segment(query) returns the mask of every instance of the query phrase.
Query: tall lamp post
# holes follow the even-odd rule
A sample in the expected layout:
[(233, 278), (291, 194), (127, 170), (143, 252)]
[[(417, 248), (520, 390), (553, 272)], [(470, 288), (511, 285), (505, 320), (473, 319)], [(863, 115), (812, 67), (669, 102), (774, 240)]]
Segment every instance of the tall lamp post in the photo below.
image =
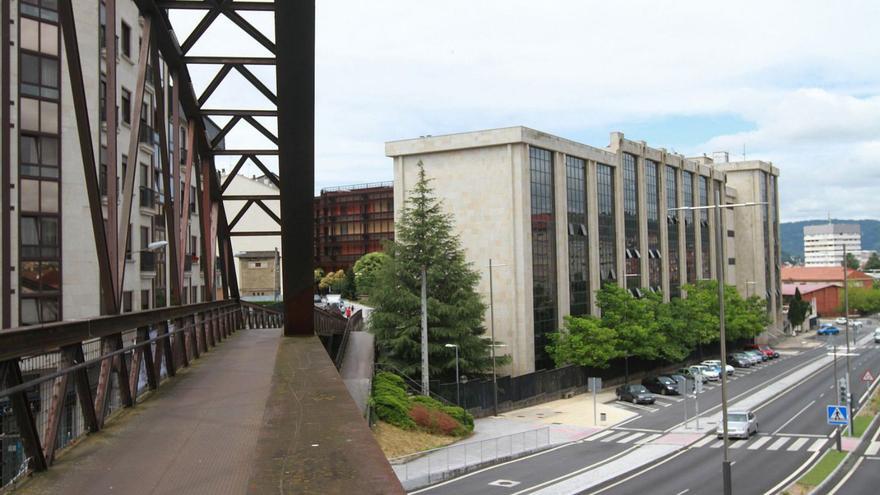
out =
[(491, 350), (492, 368), (493, 396), (493, 416), (498, 416), (498, 392), (496, 366), (496, 354), (495, 347), (503, 347), (503, 345), (496, 345), (495, 335), (494, 314), (493, 270), (493, 267), (500, 267), (508, 265), (493, 264), (491, 257), (488, 265), (489, 271), (490, 307)]
[[(842, 263), (844, 275), (844, 307), (845, 327), (846, 349), (846, 373), (847, 397), (845, 397), (849, 411), (848, 415), (850, 436), (854, 436), (854, 425), (852, 419), (853, 410), (852, 405), (852, 395), (850, 347), (850, 339), (849, 332), (850, 324), (848, 300), (848, 280), (847, 249), (846, 240), (843, 243), (843, 261)], [(853, 347), (855, 346), (855, 342), (853, 342)]]
[(693, 210), (714, 209), (716, 220), (716, 254), (719, 307), (719, 330), (721, 361), (721, 394), (723, 437), (723, 459), (722, 463), (723, 485), (723, 494), (732, 495), (731, 464), (729, 458), (728, 412), (727, 397), (727, 375), (725, 371), (727, 366), (725, 322), (724, 292), (725, 288), (724, 251), (723, 238), (721, 234), (724, 229), (724, 216), (721, 209), (766, 205), (768, 202), (756, 202), (732, 204), (721, 204), (721, 192), (718, 191), (714, 205), (690, 207), (670, 208), (669, 211), (680, 210)]
[(460, 396), (460, 385), (459, 362), (459, 346), (456, 344), (445, 344), (446, 348), (455, 348), (455, 364), (456, 386), (456, 405), (459, 406), (461, 405)]

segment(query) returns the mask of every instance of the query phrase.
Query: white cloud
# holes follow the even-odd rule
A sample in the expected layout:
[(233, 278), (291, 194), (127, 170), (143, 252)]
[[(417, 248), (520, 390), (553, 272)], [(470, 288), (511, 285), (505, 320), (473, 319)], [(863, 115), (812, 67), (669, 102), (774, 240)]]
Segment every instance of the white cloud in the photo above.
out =
[[(880, 45), (875, 27), (880, 23), (880, 1), (863, 0), (776, 2), (745, 0), (735, 2), (630, 0), (617, 2), (593, 0), (414, 0), (321, 0), (317, 5), (317, 186), (391, 178), (391, 161), (383, 156), (383, 141), (432, 134), (522, 124), (574, 138), (586, 132), (628, 130), (619, 123), (710, 115), (731, 115), (755, 124), (750, 132), (714, 137), (696, 152), (727, 149), (736, 154), (745, 142), (750, 157), (772, 159), (782, 170), (783, 219), (803, 218), (830, 210), (836, 216), (876, 216), (871, 189), (880, 152), (880, 63)], [(226, 22), (198, 49), (209, 51), (239, 35)], [(181, 11), (173, 16), (179, 39), (199, 21)], [(255, 15), (251, 20), (272, 39), (271, 23)], [(236, 48), (257, 52), (260, 48), (241, 43)], [(194, 77), (203, 88), (211, 74)], [(695, 142), (683, 135), (680, 143)]]

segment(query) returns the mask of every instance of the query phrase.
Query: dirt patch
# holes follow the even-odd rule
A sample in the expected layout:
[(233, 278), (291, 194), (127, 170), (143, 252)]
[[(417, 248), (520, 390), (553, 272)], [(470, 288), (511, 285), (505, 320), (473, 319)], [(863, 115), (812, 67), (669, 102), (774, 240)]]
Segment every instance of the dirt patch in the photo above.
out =
[(451, 444), (459, 440), (459, 437), (436, 435), (420, 431), (405, 430), (380, 421), (373, 428), (373, 434), (387, 458), (393, 458)]

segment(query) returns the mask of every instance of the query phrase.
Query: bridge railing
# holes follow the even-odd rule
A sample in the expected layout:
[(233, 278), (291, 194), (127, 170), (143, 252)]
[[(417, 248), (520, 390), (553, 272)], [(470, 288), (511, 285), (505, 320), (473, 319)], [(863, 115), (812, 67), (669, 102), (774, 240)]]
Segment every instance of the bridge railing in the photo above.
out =
[(1, 487), (27, 472), (45, 470), (51, 465), (59, 452), (89, 433), (99, 431), (110, 416), (123, 409), (133, 407), (145, 396), (192, 362), (240, 329), (276, 327), (283, 323), (282, 313), (248, 303), (227, 300), (156, 309), (126, 314), (47, 324), (0, 331), (0, 478)]

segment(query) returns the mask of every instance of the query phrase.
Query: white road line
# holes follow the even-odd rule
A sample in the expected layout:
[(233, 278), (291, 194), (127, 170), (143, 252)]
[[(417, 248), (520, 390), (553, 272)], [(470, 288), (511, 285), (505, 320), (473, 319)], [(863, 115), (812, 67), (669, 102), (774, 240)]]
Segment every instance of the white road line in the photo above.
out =
[(880, 450), (880, 441), (875, 440), (870, 443), (865, 452), (865, 455), (869, 456), (873, 456), (877, 455)]
[(640, 432), (651, 433), (663, 433), (663, 430), (652, 429), (638, 428), (627, 428), (616, 427), (612, 428), (615, 430), (622, 431)]
[(777, 429), (773, 433), (774, 435), (778, 433), (789, 424), (816, 402), (816, 400), (813, 400), (805, 406), (787, 421)]
[(611, 434), (616, 430), (606, 430), (591, 436), (585, 439), (587, 441), (594, 441)]
[(691, 445), (691, 447), (699, 448), (704, 446), (710, 442), (716, 439), (716, 437), (711, 435), (707, 435), (707, 436)]
[(661, 434), (652, 434), (636, 442), (636, 445), (643, 445), (653, 441), (661, 436)]
[(790, 451), (798, 451), (802, 446), (808, 442), (808, 438), (800, 438), (796, 440), (785, 450)]
[(683, 495), (690, 491), (690, 489), (686, 489), (682, 491), (675, 495)]
[(640, 432), (639, 433), (635, 433), (631, 435), (621, 439), (616, 442), (620, 444), (625, 444), (630, 442), (646, 434)]
[(786, 443), (787, 443), (790, 438), (786, 437), (783, 437), (778, 439), (778, 440), (768, 447), (768, 450), (774, 451), (779, 449), (780, 448)]
[(814, 442), (808, 449), (809, 452), (815, 452), (821, 449), (827, 441), (827, 439), (823, 438), (822, 439), (818, 439), (814, 441)]
[(759, 448), (772, 439), (774, 437), (768, 436), (763, 436), (758, 438), (748, 446), (748, 450), (755, 450)]
[(829, 493), (828, 495), (833, 495), (837, 493), (837, 492), (848, 480), (856, 471), (862, 462), (863, 462), (864, 458), (859, 458), (853, 466), (853, 467)]
[(616, 440), (625, 436), (629, 433), (625, 431), (621, 432), (619, 432), (612, 435), (608, 437), (602, 439), (601, 442), (608, 442)]
[(653, 412), (657, 412), (659, 409), (652, 408), (645, 406), (621, 401), (617, 401), (617, 405), (636, 409), (646, 411)]
[(747, 444), (748, 442), (747, 440), (743, 440), (735, 441), (731, 440), (730, 442), (729, 449), (736, 449), (741, 448)]
[(722, 440), (720, 440), (715, 443), (714, 443), (709, 447), (714, 449), (719, 448), (723, 445), (724, 441)]

